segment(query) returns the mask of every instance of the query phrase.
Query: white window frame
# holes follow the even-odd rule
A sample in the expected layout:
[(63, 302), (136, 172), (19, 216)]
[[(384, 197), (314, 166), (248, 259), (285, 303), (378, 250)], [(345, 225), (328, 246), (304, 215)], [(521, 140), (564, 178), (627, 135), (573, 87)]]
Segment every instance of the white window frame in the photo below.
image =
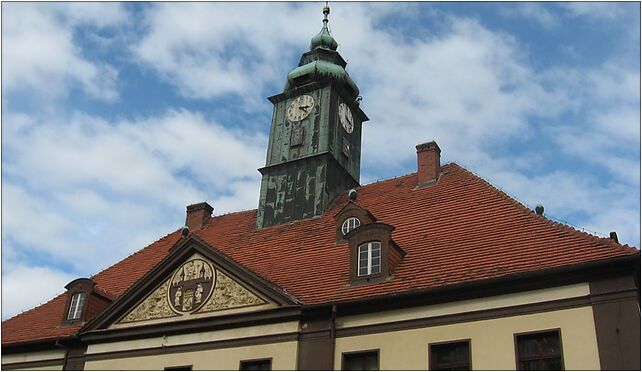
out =
[(361, 223), (359, 219), (355, 217), (348, 217), (342, 224), (342, 231), (343, 235), (347, 234), (361, 225)]
[[(357, 253), (357, 276), (360, 277), (372, 275), (381, 273), (382, 263), (382, 251), (381, 242), (377, 241), (373, 241), (365, 243), (358, 246)], [(367, 266), (361, 266), (361, 256), (362, 252), (365, 253), (367, 252)], [(378, 251), (378, 255), (379, 261), (378, 265), (373, 265), (373, 251)], [(361, 269), (366, 267), (366, 273), (361, 275)], [(377, 267), (377, 271), (373, 273), (373, 266)]]
[(86, 293), (80, 292), (73, 295), (70, 302), (68, 315), (67, 320), (77, 320), (81, 318), (83, 308), (85, 303)]

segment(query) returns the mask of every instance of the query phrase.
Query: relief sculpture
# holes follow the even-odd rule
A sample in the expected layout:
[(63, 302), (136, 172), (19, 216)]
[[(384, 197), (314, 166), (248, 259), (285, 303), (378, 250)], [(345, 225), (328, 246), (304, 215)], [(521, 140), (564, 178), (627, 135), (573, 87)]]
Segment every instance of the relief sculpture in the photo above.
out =
[(211, 312), (229, 309), (266, 304), (265, 301), (223, 273), (214, 269), (209, 263), (197, 257), (186, 262), (175, 271), (171, 278), (166, 281), (155, 290), (122, 319), (118, 323), (127, 323), (176, 317), (190, 314)]
[(206, 261), (199, 259), (193, 259), (182, 265), (174, 274), (171, 280), (171, 284), (168, 292), (169, 300), (174, 310), (183, 313), (193, 312), (201, 307), (211, 293), (216, 281), (216, 274), (212, 266)]
[(166, 294), (169, 287), (169, 280), (168, 280), (155, 290), (146, 300), (141, 303), (122, 319), (119, 323), (124, 323), (157, 319), (173, 317), (178, 316), (178, 314), (172, 310), (166, 298)]
[(217, 283), (214, 292), (210, 298), (199, 312), (199, 313), (216, 311), (240, 307), (261, 305), (266, 303), (266, 302), (218, 270), (217, 275)]

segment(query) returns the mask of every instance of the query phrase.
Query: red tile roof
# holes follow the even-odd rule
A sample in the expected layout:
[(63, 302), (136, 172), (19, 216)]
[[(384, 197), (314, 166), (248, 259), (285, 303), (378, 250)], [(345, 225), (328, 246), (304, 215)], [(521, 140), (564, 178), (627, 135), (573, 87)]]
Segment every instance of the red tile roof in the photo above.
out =
[[(533, 212), (480, 178), (454, 163), (442, 167), (442, 176), (437, 184), (416, 190), (417, 175), (413, 174), (364, 186), (358, 189), (358, 204), (367, 209), (381, 222), (396, 226), (392, 237), (407, 254), (396, 269), (391, 280), (371, 285), (349, 286), (349, 255), (347, 243), (336, 244), (334, 215), (348, 202), (347, 195), (339, 196), (324, 216), (256, 230), (256, 209), (211, 218), (202, 229), (193, 232), (196, 236), (258, 274), (278, 285), (307, 305), (342, 301), (462, 283), (631, 255), (639, 255), (639, 250), (606, 238), (599, 238), (552, 221)], [(79, 327), (58, 327), (65, 303), (63, 294), (50, 302), (2, 322), (2, 344), (72, 335)], [(99, 288), (116, 298), (169, 253), (169, 248), (179, 240), (180, 234), (176, 231), (92, 277)]]

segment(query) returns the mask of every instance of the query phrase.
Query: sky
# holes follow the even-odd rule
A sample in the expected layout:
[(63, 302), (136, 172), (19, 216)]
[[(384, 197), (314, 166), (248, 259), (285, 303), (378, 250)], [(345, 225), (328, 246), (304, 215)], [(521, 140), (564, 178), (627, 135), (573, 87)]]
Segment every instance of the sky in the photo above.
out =
[[(323, 3), (2, 3), (2, 320), (64, 293), (64, 286), (73, 279), (90, 276), (184, 225), (186, 205), (203, 201), (213, 204), (215, 215), (257, 208), (260, 183), (258, 168), (264, 166), (273, 105), (265, 98), (282, 92), (288, 74), (321, 27)], [(640, 3), (338, 3), (331, 3), (330, 30), (363, 97), (361, 106), (370, 118), (363, 130), (361, 184), (416, 172), (415, 144), (435, 139), (442, 150), (442, 163), (456, 162), (489, 181), (531, 208), (543, 203), (546, 216), (604, 236), (616, 230), (621, 242), (640, 247)]]

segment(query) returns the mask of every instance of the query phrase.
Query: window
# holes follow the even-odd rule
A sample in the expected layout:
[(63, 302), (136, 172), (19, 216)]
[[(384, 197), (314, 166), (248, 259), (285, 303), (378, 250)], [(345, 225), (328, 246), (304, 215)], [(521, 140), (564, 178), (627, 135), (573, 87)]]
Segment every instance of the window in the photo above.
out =
[(360, 370), (365, 371), (369, 370), (374, 371), (379, 370), (379, 354), (378, 349), (374, 351), (343, 353), (342, 366), (342, 370)]
[(181, 366), (177, 366), (165, 367), (164, 370), (167, 371), (190, 371), (194, 368), (193, 367), (192, 365), (183, 365)]
[(561, 343), (559, 330), (553, 331), (516, 335), (517, 361), (517, 370), (563, 370)]
[(469, 341), (462, 341), (460, 342), (453, 342), (430, 345), (430, 370), (471, 370), (470, 347)]
[(73, 295), (69, 306), (69, 310), (68, 314), (67, 319), (72, 320), (80, 319), (81, 317), (84, 304), (85, 300), (85, 292), (81, 292)]
[(256, 360), (251, 360), (241, 361), (240, 364), (239, 370), (244, 371), (267, 371), (271, 370), (271, 365), (272, 359), (258, 359)]
[(368, 275), (377, 274), (381, 272), (381, 243), (377, 241), (373, 241), (360, 245), (358, 251), (358, 268), (357, 270), (358, 276), (364, 276)]
[(348, 233), (361, 225), (361, 223), (359, 219), (355, 217), (350, 217), (345, 220), (342, 225), (342, 230), (344, 236)]

